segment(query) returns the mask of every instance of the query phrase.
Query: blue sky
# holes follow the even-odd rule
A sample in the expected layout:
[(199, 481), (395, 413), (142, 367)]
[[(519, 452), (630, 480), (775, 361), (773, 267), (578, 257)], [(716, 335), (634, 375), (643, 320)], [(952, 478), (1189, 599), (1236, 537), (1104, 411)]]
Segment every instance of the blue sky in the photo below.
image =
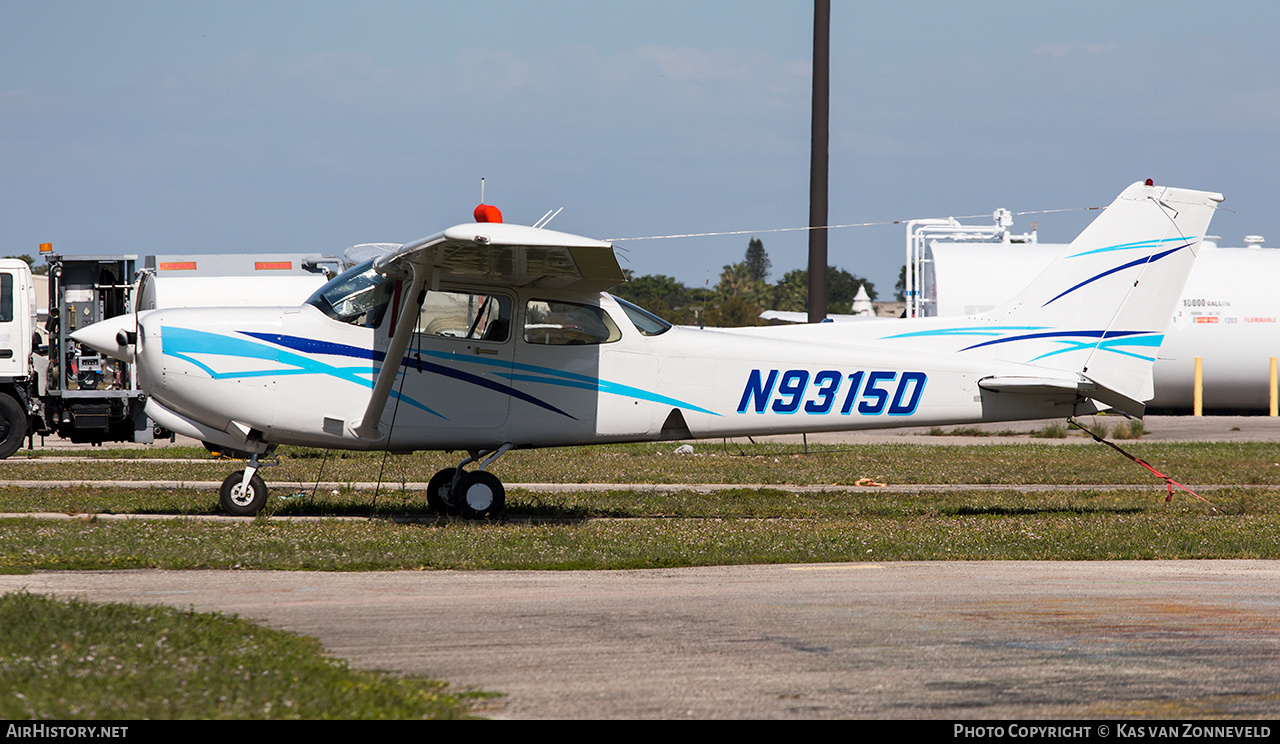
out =
[[(804, 232), (762, 232), (807, 224), (812, 2), (513, 2), (132, 1), (0, 0), (0, 252), (34, 254), (42, 241), (67, 254), (290, 251), (337, 253), (357, 242), (408, 241), (469, 220), (484, 176), (487, 196), (511, 222), (532, 223), (548, 210), (565, 207), (550, 227), (600, 238), (759, 229), (777, 277), (806, 263)], [(1272, 206), (1280, 156), (1280, 81), (1273, 35), (1280, 26), (1280, 2), (1096, 2), (835, 3), (832, 12), (831, 222), (837, 224), (1100, 206), (1136, 179), (1223, 192), (1228, 197), (1211, 230), (1231, 246), (1255, 232), (1280, 246), (1280, 217)], [(750, 235), (624, 243), (623, 265), (641, 274), (669, 274), (690, 285), (714, 284), (723, 265), (741, 259)], [(891, 289), (903, 259), (901, 226), (835, 230), (830, 237), (831, 262)], [(1018, 217), (1015, 231), (1038, 221), (1042, 240), (1070, 240), (1091, 215), (1078, 211)]]

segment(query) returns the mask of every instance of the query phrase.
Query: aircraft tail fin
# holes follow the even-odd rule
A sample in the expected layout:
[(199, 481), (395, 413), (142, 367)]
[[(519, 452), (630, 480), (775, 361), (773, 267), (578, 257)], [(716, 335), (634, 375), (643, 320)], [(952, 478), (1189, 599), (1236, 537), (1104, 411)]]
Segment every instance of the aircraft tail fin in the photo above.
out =
[(1014, 299), (980, 317), (1000, 330), (999, 337), (970, 347), (991, 346), (997, 358), (1080, 375), (1100, 388), (1089, 396), (1119, 409), (1141, 414), (1142, 402), (1153, 397), (1152, 365), (1216, 206), (1224, 198), (1217, 193), (1153, 186), (1148, 183), (1129, 186), (1045, 271)]

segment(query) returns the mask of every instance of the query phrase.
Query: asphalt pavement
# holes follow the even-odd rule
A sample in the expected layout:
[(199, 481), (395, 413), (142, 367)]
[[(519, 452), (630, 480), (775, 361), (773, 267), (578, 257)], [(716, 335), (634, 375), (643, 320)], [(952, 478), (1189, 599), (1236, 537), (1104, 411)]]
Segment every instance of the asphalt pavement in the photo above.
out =
[(61, 572), (0, 576), (0, 591), (25, 590), (97, 601), (157, 604), (230, 613), (316, 637), (333, 653), (359, 667), (428, 675), (456, 686), (505, 693), (483, 712), (504, 719), (771, 719), (926, 718), (995, 720), (1280, 718), (1280, 561), (1229, 561), (993, 562), (866, 563), (716, 567), (617, 571), (460, 571), (392, 572), (160, 571)]

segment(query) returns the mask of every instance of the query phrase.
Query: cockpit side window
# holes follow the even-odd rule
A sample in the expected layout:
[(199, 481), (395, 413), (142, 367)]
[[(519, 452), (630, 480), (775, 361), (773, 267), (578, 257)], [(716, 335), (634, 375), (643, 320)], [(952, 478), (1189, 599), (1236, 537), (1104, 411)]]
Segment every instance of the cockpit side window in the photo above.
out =
[(616, 342), (622, 338), (619, 328), (609, 315), (600, 307), (575, 303), (546, 300), (530, 300), (526, 306), (524, 330), (524, 340), (531, 344), (562, 345), (600, 344)]
[(394, 282), (375, 270), (372, 259), (343, 273), (315, 292), (307, 302), (336, 320), (354, 325), (372, 328), (379, 326), (392, 298)]
[(421, 333), (452, 338), (491, 341), (497, 343), (505, 342), (510, 336), (512, 299), (503, 295), (487, 295), (461, 292), (433, 291), (426, 294), (419, 316), (417, 330)]

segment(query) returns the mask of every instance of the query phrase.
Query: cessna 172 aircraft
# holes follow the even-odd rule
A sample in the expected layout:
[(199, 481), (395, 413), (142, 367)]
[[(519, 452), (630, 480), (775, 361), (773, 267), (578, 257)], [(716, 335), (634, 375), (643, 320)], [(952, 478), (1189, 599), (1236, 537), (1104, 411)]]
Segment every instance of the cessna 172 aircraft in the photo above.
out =
[(1149, 181), (1130, 186), (1020, 296), (999, 308), (975, 317), (712, 330), (677, 327), (604, 291), (624, 280), (611, 244), (560, 232), (502, 223), (495, 207), (480, 205), (474, 222), (408, 244), (359, 246), (348, 252), (366, 259), (323, 286), (302, 307), (157, 309), (87, 327), (72, 337), (104, 353), (135, 361), (151, 419), (168, 429), (247, 456), (249, 467), (226, 478), (220, 496), (231, 514), (252, 515), (264, 506), (268, 492), (257, 468), (281, 444), (362, 450), (460, 450), (470, 456), (431, 478), (427, 496), (432, 507), (472, 518), (494, 517), (505, 508), (505, 488), (487, 468), (512, 448), (918, 426), (1082, 415), (1109, 408), (1140, 416), (1152, 392), (1151, 366), (1220, 194), (1155, 186)]

